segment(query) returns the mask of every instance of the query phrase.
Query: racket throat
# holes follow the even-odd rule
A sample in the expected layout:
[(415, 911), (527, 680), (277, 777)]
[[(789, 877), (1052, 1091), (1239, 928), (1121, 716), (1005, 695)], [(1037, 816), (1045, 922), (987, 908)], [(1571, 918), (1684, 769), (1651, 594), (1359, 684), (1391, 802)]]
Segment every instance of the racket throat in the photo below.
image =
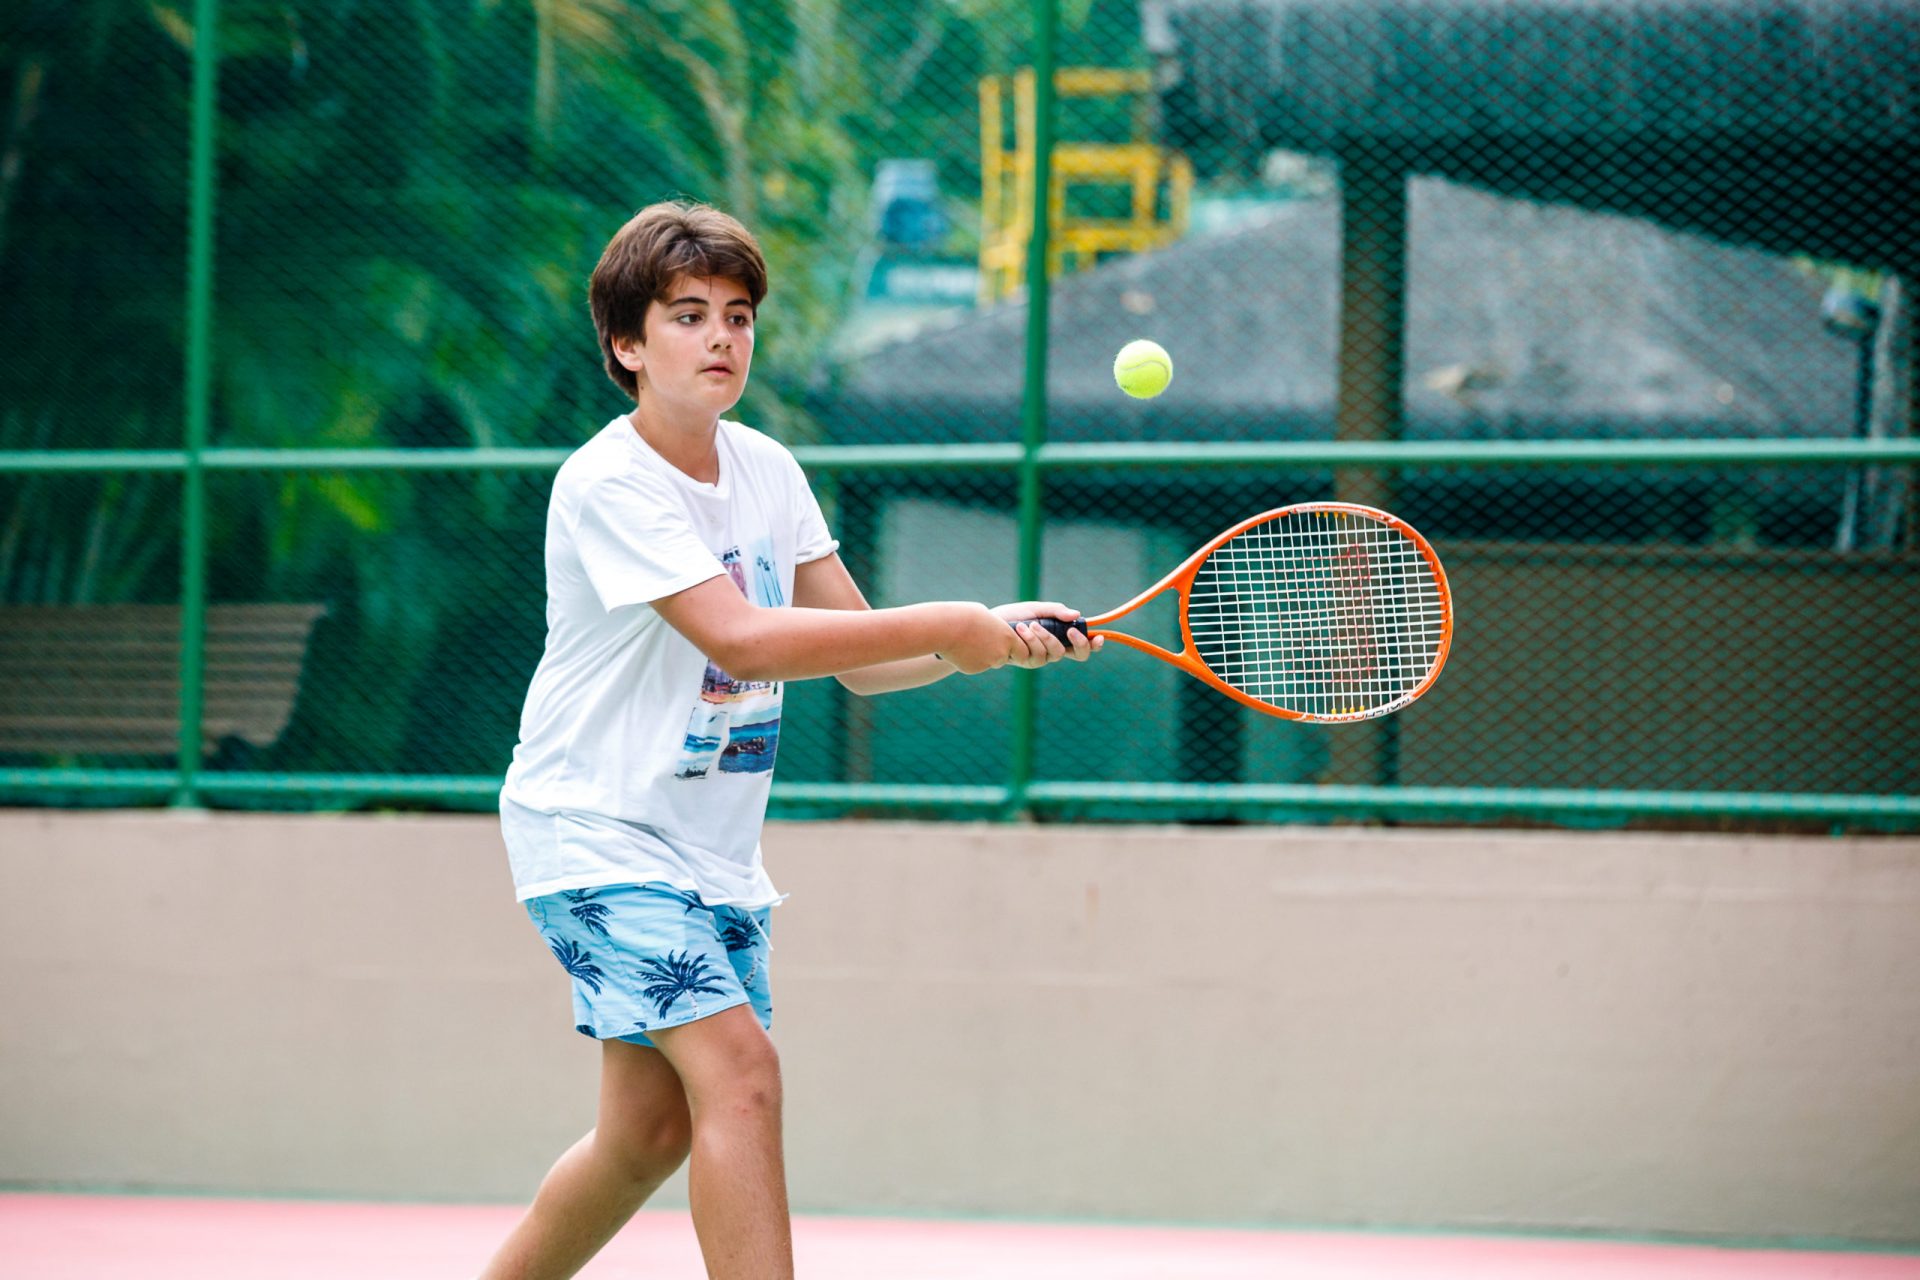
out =
[[(1098, 634), (1191, 671), (1200, 665), (1192, 647), (1186, 624), (1187, 595), (1183, 585), (1164, 581), (1115, 609), (1086, 619), (1089, 636)], [(1130, 619), (1130, 631), (1115, 630), (1109, 625), (1121, 619)], [(1164, 607), (1151, 609), (1147, 607), (1162, 597), (1167, 597)], [(1177, 650), (1166, 647), (1177, 642)]]

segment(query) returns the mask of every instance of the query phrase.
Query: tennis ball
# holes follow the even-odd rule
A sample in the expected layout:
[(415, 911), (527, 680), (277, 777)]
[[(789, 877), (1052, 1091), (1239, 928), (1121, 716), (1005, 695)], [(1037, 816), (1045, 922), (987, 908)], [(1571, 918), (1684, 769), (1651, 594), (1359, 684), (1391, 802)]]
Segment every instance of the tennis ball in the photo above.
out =
[(1114, 363), (1114, 377), (1121, 390), (1131, 397), (1142, 399), (1153, 398), (1166, 390), (1172, 378), (1172, 362), (1167, 352), (1155, 342), (1141, 339), (1128, 342), (1119, 352)]

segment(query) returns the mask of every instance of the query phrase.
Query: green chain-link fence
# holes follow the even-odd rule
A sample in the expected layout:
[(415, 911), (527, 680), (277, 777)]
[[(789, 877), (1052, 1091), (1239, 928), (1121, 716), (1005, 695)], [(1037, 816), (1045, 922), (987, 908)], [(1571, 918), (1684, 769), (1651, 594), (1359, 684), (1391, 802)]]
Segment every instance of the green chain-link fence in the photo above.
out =
[[(1059, 597), (1093, 611), (1120, 602), (1239, 516), (1336, 494), (1394, 508), (1435, 540), (1453, 578), (1459, 635), (1432, 694), (1384, 724), (1315, 729), (1255, 716), (1138, 654), (863, 701), (824, 681), (792, 684), (775, 804), (785, 814), (898, 811), (1126, 818), (1376, 816), (1920, 825), (1920, 554), (1915, 554), (1912, 291), (1920, 254), (1920, 12), (1904, 0), (899, 0), (879, 5), (770, 0), (431, 0), (400, 6), (353, 0), (20, 0), (0, 31), (0, 794), (19, 803), (488, 804), (543, 636), (541, 551), (547, 485), (564, 452), (624, 408), (599, 370), (583, 285), (603, 240), (639, 205), (674, 195), (721, 203), (761, 233), (774, 271), (752, 386), (736, 415), (795, 446), (871, 599)], [(1142, 335), (1171, 349), (1178, 374), (1164, 397), (1130, 402), (1111, 383), (1112, 353)]]

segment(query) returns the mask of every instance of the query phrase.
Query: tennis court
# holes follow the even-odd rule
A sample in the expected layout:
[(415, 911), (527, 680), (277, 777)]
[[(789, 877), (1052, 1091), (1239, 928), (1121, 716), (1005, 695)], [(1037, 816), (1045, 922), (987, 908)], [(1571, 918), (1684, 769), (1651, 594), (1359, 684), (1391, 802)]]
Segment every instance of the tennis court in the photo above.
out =
[[(1437, 1280), (1907, 1280), (1920, 1275), (1920, 1256), (1572, 1240), (936, 1221), (800, 1215), (793, 1225), (799, 1274), (845, 1280)], [(0, 1235), (9, 1259), (7, 1274), (25, 1280), (328, 1280), (453, 1280), (472, 1275), (519, 1213), (515, 1207), (376, 1205), (12, 1194), (0, 1196)], [(705, 1274), (690, 1223), (683, 1214), (644, 1211), (594, 1263), (589, 1274), (609, 1280), (693, 1280)]]

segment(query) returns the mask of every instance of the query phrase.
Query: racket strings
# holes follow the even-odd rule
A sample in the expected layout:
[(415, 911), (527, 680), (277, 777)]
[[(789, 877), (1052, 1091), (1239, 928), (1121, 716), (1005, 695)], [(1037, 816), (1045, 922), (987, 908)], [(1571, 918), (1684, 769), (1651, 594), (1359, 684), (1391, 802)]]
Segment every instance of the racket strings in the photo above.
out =
[(1187, 598), (1187, 624), (1199, 657), (1227, 684), (1268, 704), (1310, 714), (1336, 716), (1368, 712), (1392, 704), (1414, 692), (1437, 663), (1447, 630), (1447, 610), (1441, 587), (1419, 544), (1392, 526), (1338, 511), (1296, 512), (1242, 531), (1211, 553), (1197, 571)]

